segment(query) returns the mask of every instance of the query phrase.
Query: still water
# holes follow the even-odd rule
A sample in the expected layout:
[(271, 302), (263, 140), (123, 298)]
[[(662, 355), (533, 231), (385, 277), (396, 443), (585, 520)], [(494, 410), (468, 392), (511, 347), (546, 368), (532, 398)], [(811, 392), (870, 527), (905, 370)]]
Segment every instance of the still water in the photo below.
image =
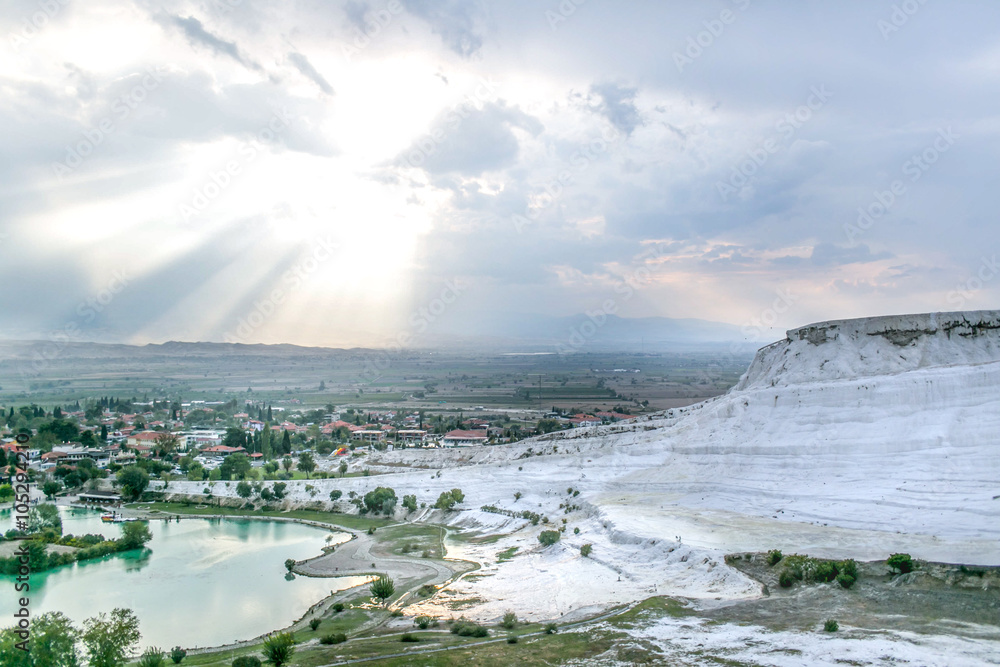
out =
[[(85, 618), (120, 607), (132, 608), (140, 620), (141, 645), (168, 649), (179, 644), (187, 648), (219, 645), (250, 638), (288, 625), (329, 594), (365, 582), (363, 577), (325, 578), (296, 577), (287, 581), (284, 561), (288, 558), (300, 560), (319, 555), (324, 544), (345, 542), (350, 536), (300, 524), (265, 521), (182, 518), (181, 522), (156, 520), (147, 523), (153, 536), (146, 549), (61, 567), (31, 576), (30, 612), (34, 616), (50, 611), (62, 611), (80, 627)], [(97, 511), (63, 510), (63, 534), (99, 533), (110, 539), (119, 537), (121, 524), (102, 524)], [(16, 608), (13, 577), (0, 576), (0, 618), (11, 619)], [(0, 628), (11, 623), (0, 621)]]

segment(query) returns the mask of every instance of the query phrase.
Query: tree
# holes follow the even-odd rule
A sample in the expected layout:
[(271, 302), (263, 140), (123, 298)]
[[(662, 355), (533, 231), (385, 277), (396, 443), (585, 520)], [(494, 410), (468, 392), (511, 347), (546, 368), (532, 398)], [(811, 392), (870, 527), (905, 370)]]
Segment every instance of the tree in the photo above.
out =
[(286, 473), (290, 470), (293, 464), (292, 459), (287, 456), (282, 459), (282, 466)]
[(453, 496), (451, 491), (441, 492), (434, 506), (436, 508), (446, 510), (451, 510), (457, 502)]
[(54, 504), (45, 503), (33, 507), (29, 510), (28, 519), (28, 532), (31, 533), (42, 531), (49, 528), (53, 529), (61, 534), (62, 528), (62, 522), (58, 510)]
[(294, 637), (290, 633), (270, 634), (264, 639), (262, 650), (268, 661), (279, 667), (287, 662), (291, 657), (294, 652)]
[(404, 495), (402, 502), (402, 506), (411, 512), (417, 510), (417, 501), (415, 495), (409, 494), (411, 495)]
[(117, 479), (121, 487), (123, 496), (127, 499), (133, 501), (138, 500), (149, 484), (149, 475), (145, 470), (134, 465), (122, 469), (118, 472)]
[(373, 596), (383, 603), (392, 596), (395, 590), (394, 583), (392, 579), (385, 575), (381, 575), (374, 581), (370, 584), (370, 590)]
[(131, 609), (115, 608), (109, 616), (101, 613), (84, 621), (84, 628), (81, 638), (88, 657), (90, 667), (123, 667), (132, 655), (141, 635), (139, 631), (139, 621)]
[(289, 558), (284, 561), (284, 564), (288, 572), (292, 572), (292, 571), (296, 564), (296, 560)]
[(286, 429), (283, 433), (281, 445), (282, 453), (287, 455), (291, 453), (291, 446), (290, 433)]
[(338, 469), (342, 477), (347, 473), (348, 469), (348, 465), (346, 462), (342, 461), (339, 466)]
[(0, 485), (0, 502), (5, 502), (13, 498), (14, 494), (13, 487), (9, 484)]
[(122, 535), (119, 542), (124, 550), (137, 549), (143, 547), (146, 543), (152, 539), (152, 535), (146, 523), (139, 521), (133, 521), (122, 524)]
[(342, 491), (338, 489), (335, 489), (331, 491), (329, 496), (331, 501), (336, 501), (343, 496)]
[(317, 618), (314, 618), (309, 620), (309, 626), (312, 631), (316, 631), (321, 624), (321, 619)]
[(238, 496), (244, 499), (249, 499), (252, 494), (253, 490), (251, 486), (246, 480), (241, 481), (237, 484), (236, 491)]
[(241, 656), (234, 659), (232, 663), (232, 667), (261, 667), (261, 660), (255, 656)]
[(538, 539), (541, 544), (545, 546), (549, 546), (554, 544), (559, 541), (560, 535), (558, 531), (550, 530), (548, 531), (543, 531), (539, 534)]
[(169, 655), (171, 661), (175, 664), (180, 664), (187, 654), (186, 650), (183, 649), (179, 646), (175, 646), (171, 651)]
[(517, 617), (514, 611), (507, 611), (504, 615), (501, 625), (506, 629), (509, 630), (513, 629), (517, 623)]
[(308, 480), (310, 473), (316, 469), (316, 464), (312, 456), (309, 452), (304, 452), (299, 456), (298, 467), (297, 465), (298, 470), (306, 474)]
[(49, 480), (44, 483), (42, 489), (45, 496), (50, 499), (62, 488), (62, 484), (57, 481), (53, 480)]
[(179, 437), (172, 433), (165, 432), (158, 434), (155, 440), (155, 447), (160, 451), (162, 456), (168, 456), (179, 446), (180, 442)]
[(219, 467), (223, 478), (228, 479), (235, 477), (243, 480), (252, 468), (251, 462), (249, 458), (245, 453), (237, 452), (228, 455)]
[(16, 634), (18, 630), (13, 626), (0, 631), (0, 665), (7, 667), (78, 667), (78, 657), (76, 646), (79, 632), (68, 618), (60, 612), (48, 612), (31, 620), (30, 651), (21, 650), (16, 645), (25, 640)]
[(580, 547), (580, 552), (583, 557), (588, 557), (592, 551), (592, 544), (587, 543)]
[(243, 447), (246, 445), (246, 435), (242, 428), (236, 427), (230, 427), (226, 429), (226, 433), (221, 444), (224, 446), (236, 448)]
[(265, 461), (270, 460), (273, 454), (272, 449), (272, 434), (269, 423), (265, 423), (261, 433), (261, 452)]
[(520, 492), (515, 492), (514, 495), (515, 502), (516, 502), (521, 498), (523, 494)]
[(464, 500), (464, 493), (458, 488), (454, 488), (450, 492), (456, 503), (461, 504)]
[(39, 435), (46, 433), (51, 433), (56, 437), (59, 442), (65, 442), (74, 441), (79, 435), (80, 430), (76, 423), (63, 419), (54, 419), (53, 421), (39, 426), (38, 431)]
[[(376, 489), (365, 494), (363, 501), (366, 509), (370, 512), (380, 512), (391, 513), (397, 501), (397, 498), (394, 489), (387, 487), (377, 487)], [(386, 510), (388, 503), (388, 512)]]

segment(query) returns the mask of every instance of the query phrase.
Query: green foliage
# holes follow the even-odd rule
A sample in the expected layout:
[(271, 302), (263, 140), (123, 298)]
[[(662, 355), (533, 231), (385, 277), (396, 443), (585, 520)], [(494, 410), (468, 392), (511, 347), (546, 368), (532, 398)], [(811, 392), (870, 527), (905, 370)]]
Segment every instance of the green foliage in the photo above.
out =
[(858, 577), (857, 563), (852, 558), (838, 563), (838, 569), (841, 574), (845, 574), (855, 579)]
[(560, 533), (557, 531), (547, 530), (549, 531), (543, 531), (539, 534), (538, 539), (541, 544), (545, 546), (551, 546), (560, 540)]
[(294, 637), (289, 633), (275, 633), (267, 636), (263, 642), (262, 651), (269, 662), (279, 667), (289, 661), (294, 652)]
[(848, 589), (852, 587), (856, 581), (855, 577), (843, 572), (837, 575), (836, 580), (841, 587), (845, 589)]
[(779, 585), (784, 588), (789, 588), (795, 583), (796, 579), (793, 574), (789, 569), (784, 569), (779, 576)]
[(123, 667), (132, 653), (141, 636), (139, 629), (139, 620), (130, 609), (116, 608), (108, 615), (101, 613), (84, 621), (84, 628), (81, 637), (88, 659), (90, 667)]
[(149, 474), (142, 468), (134, 465), (121, 469), (117, 475), (117, 480), (120, 486), (123, 497), (133, 501), (137, 500), (149, 485)]
[(514, 546), (497, 553), (497, 561), (502, 563), (507, 561), (513, 558), (520, 547)]
[(169, 655), (170, 658), (174, 664), (180, 664), (187, 654), (186, 650), (183, 649), (179, 646), (175, 646), (171, 651)]
[(414, 619), (414, 624), (421, 629), (426, 629), (430, 626), (431, 622), (431, 618), (425, 615), (421, 615)]
[(454, 622), (450, 630), (452, 634), (468, 637), (486, 637), (490, 635), (488, 629), (472, 621), (463, 618)]
[(463, 502), (465, 497), (463, 492), (458, 488), (453, 488), (450, 492), (452, 497), (455, 501), (455, 503), (460, 504)]
[(272, 493), (275, 499), (280, 500), (284, 498), (287, 485), (285, 482), (278, 482), (273, 485), (272, 489)]
[(13, 626), (0, 631), (0, 665), (7, 667), (77, 667), (79, 658), (77, 654), (76, 643), (79, 633), (70, 620), (60, 612), (49, 612), (32, 619), (31, 624), (30, 652), (24, 651), (16, 646), (22, 639), (16, 634)]
[(387, 576), (382, 575), (370, 584), (370, 591), (372, 596), (384, 603), (395, 592), (395, 588), (393, 580)]
[(903, 574), (910, 572), (915, 568), (911, 557), (909, 554), (901, 553), (893, 554), (887, 559), (886, 563), (893, 571)]
[(557, 631), (557, 625), (554, 623), (550, 623), (544, 626), (544, 630), (545, 634), (555, 634)]
[(293, 559), (289, 558), (284, 561), (284, 564), (288, 572), (292, 572), (293, 569), (296, 564), (296, 563), (295, 559)]
[(245, 480), (241, 481), (237, 484), (236, 491), (238, 496), (244, 499), (250, 498), (253, 492), (251, 485)]
[(839, 629), (839, 625), (837, 621), (832, 619), (827, 619), (824, 624), (824, 630), (827, 632), (837, 632)]
[(142, 654), (138, 662), (138, 667), (162, 667), (165, 663), (165, 654), (161, 649), (154, 647), (149, 647)]
[(833, 581), (837, 577), (838, 573), (837, 567), (834, 563), (827, 561), (823, 561), (816, 563), (813, 573), (813, 578), (815, 581), (824, 583)]
[(580, 552), (583, 557), (589, 557), (592, 551), (592, 544), (587, 543), (580, 547)]
[(505, 629), (509, 630), (513, 629), (516, 625), (518, 621), (516, 614), (512, 611), (507, 611), (504, 615), (501, 624)]
[(782, 560), (783, 556), (782, 552), (775, 549), (768, 551), (766, 561), (769, 566), (773, 566)]
[(9, 484), (2, 484), (0, 487), (0, 502), (4, 502), (8, 501), (13, 498), (14, 494), (13, 487)]
[[(395, 492), (392, 488), (386, 487), (377, 487), (376, 489), (365, 494), (363, 500), (366, 510), (370, 512), (382, 512), (389, 514), (395, 506), (397, 499)], [(389, 511), (385, 511), (388, 506)]]
[(445, 491), (440, 494), (434, 506), (435, 508), (445, 510), (452, 510), (457, 502), (451, 491)]
[(329, 496), (331, 501), (336, 501), (343, 496), (342, 490), (336, 489), (331, 491)]
[(146, 522), (135, 521), (122, 524), (122, 535), (119, 541), (122, 550), (129, 550), (143, 547), (146, 543), (152, 539), (152, 535)]
[(410, 512), (417, 510), (417, 501), (415, 495), (410, 494), (410, 495), (403, 495), (402, 506)]
[(42, 489), (43, 492), (46, 497), (51, 499), (52, 497), (62, 489), (62, 485), (60, 482), (53, 480), (49, 480), (44, 483)]
[(418, 637), (410, 633), (404, 633), (400, 638), (400, 642), (409, 643), (418, 642), (420, 641)]
[(241, 656), (234, 659), (232, 663), (232, 667), (261, 667), (261, 660), (255, 656)]
[(507, 643), (510, 644), (517, 644), (518, 642), (518, 638), (516, 635), (512, 635), (507, 638)]
[(333, 605), (333, 611), (336, 613), (340, 613), (345, 609), (345, 605), (341, 602), (338, 602)]
[(338, 644), (346, 642), (347, 638), (346, 634), (342, 633), (334, 633), (328, 634), (320, 638), (320, 643), (325, 645)]
[(314, 618), (309, 621), (309, 626), (312, 631), (316, 631), (321, 624), (321, 620), (318, 618)]

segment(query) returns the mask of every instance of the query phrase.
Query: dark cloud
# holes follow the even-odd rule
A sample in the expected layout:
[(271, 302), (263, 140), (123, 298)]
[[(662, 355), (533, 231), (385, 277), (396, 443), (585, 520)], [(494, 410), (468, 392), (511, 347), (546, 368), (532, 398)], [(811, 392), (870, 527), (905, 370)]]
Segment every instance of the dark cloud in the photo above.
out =
[(484, 44), (478, 25), (483, 19), (482, 4), (465, 0), (402, 0), (404, 6), (409, 13), (426, 21), (434, 33), (439, 35), (446, 47), (461, 56), (468, 58), (478, 53)]
[(292, 52), (288, 54), (288, 58), (301, 73), (315, 83), (320, 89), (324, 93), (331, 96), (335, 94), (333, 88), (327, 81), (315, 68), (305, 56), (297, 52)]
[(227, 41), (207, 31), (199, 20), (191, 16), (185, 18), (167, 13), (156, 14), (157, 21), (163, 25), (178, 28), (192, 45), (206, 47), (217, 54), (227, 56), (248, 68), (257, 71), (262, 71), (262, 67), (257, 63), (243, 54), (235, 42)]
[(599, 99), (595, 109), (606, 118), (614, 127), (628, 135), (644, 122), (639, 111), (634, 104), (634, 100), (638, 92), (636, 88), (627, 88), (611, 83), (593, 84), (590, 90), (592, 95)]

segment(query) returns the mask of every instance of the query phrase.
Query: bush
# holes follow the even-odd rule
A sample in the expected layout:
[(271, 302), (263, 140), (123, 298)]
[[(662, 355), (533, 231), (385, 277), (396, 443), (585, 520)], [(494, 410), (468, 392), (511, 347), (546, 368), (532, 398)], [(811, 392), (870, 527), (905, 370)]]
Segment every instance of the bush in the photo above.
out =
[(780, 573), (779, 578), (779, 585), (784, 588), (790, 588), (794, 583), (796, 579), (792, 572), (786, 568)]
[(335, 613), (339, 613), (343, 611), (345, 609), (345, 605), (341, 602), (338, 602), (333, 605), (333, 610)]
[(783, 556), (782, 552), (779, 550), (770, 550), (767, 554), (767, 559), (766, 561), (769, 566), (773, 566), (782, 560)]
[(900, 553), (902, 554), (893, 554), (886, 561), (888, 566), (894, 571), (904, 574), (912, 571), (914, 567), (910, 554)]
[(138, 667), (162, 667), (165, 663), (165, 655), (163, 651), (155, 647), (149, 647), (141, 656), (138, 662)]
[(416, 642), (420, 641), (418, 637), (410, 633), (404, 633), (399, 640), (402, 642)]
[(835, 632), (839, 630), (839, 625), (837, 621), (832, 619), (827, 619), (824, 624), (824, 630), (827, 632)]
[(318, 618), (314, 618), (309, 621), (309, 626), (312, 631), (316, 631), (321, 624), (321, 620)]
[(332, 491), (331, 491), (329, 496), (331, 501), (336, 501), (340, 498), (342, 497), (342, 491), (340, 490), (334, 490)]
[(557, 531), (549, 531), (543, 531), (539, 534), (538, 539), (541, 544), (545, 546), (549, 546), (554, 544), (560, 540), (560, 533)]
[(815, 581), (824, 582), (831, 582), (838, 576), (838, 570), (834, 563), (826, 561), (817, 563), (813, 574)]
[(838, 569), (841, 574), (845, 574), (856, 580), (858, 578), (857, 563), (853, 559), (849, 559), (838, 563)]
[(284, 561), (284, 564), (288, 572), (292, 571), (296, 563), (297, 562), (293, 559), (289, 558)]
[(333, 633), (322, 636), (319, 640), (321, 644), (328, 645), (343, 643), (347, 641), (347, 636), (343, 633)]
[(175, 664), (180, 664), (186, 656), (186, 651), (179, 646), (172, 649), (169, 655), (171, 660)]
[(289, 633), (281, 633), (269, 635), (264, 639), (262, 649), (264, 654), (271, 663), (278, 667), (288, 662), (294, 652), (294, 637)]
[(555, 634), (557, 631), (557, 627), (555, 623), (550, 623), (544, 626), (544, 630), (545, 634)]
[(450, 632), (459, 636), (474, 637), (485, 637), (489, 636), (488, 629), (474, 622), (463, 619), (459, 619), (453, 623)]
[(507, 611), (504, 615), (501, 625), (506, 629), (509, 630), (513, 629), (517, 623), (517, 618), (516, 614), (512, 611)]
[(518, 637), (516, 636), (509, 636), (507, 639), (507, 643), (510, 644), (514, 644), (518, 643)]
[(842, 573), (837, 576), (836, 580), (842, 588), (847, 589), (851, 588), (855, 584), (856, 578), (846, 573)]
[(427, 629), (431, 622), (431, 618), (425, 615), (421, 615), (414, 619), (414, 624), (421, 629)]
[(232, 667), (261, 667), (261, 663), (260, 659), (254, 656), (242, 656), (233, 660)]
[(592, 544), (585, 544), (580, 547), (580, 552), (583, 557), (588, 557), (592, 551)]

